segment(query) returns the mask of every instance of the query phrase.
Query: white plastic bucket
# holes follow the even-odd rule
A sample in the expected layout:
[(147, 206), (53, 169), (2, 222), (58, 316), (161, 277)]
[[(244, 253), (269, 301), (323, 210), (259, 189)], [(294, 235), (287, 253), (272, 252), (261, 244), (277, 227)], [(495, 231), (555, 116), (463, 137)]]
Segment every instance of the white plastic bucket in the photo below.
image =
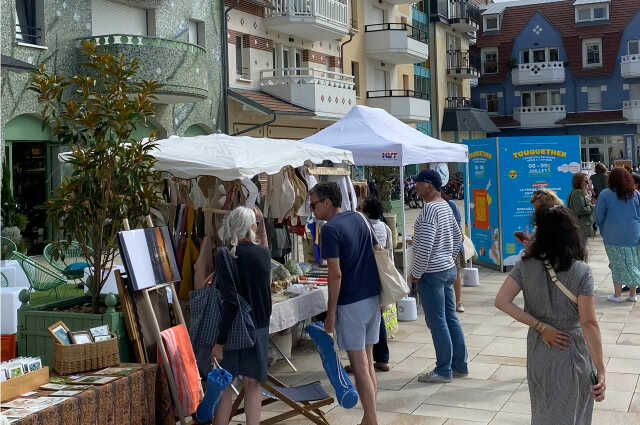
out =
[(397, 313), (398, 321), (413, 321), (417, 320), (417, 310), (416, 299), (412, 297), (404, 297), (397, 302)]
[(462, 274), (463, 286), (474, 287), (479, 285), (479, 273), (477, 268), (471, 267), (467, 267), (462, 270)]

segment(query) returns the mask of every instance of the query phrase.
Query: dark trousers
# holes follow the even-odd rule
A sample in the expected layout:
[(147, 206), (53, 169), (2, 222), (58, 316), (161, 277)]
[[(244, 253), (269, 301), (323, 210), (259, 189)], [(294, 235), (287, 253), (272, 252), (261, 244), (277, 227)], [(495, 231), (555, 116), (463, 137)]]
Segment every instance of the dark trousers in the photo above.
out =
[(387, 339), (386, 326), (384, 321), (384, 317), (382, 315), (380, 323), (380, 327), (379, 342), (373, 346), (373, 357), (375, 363), (389, 363), (389, 351), (387, 343)]

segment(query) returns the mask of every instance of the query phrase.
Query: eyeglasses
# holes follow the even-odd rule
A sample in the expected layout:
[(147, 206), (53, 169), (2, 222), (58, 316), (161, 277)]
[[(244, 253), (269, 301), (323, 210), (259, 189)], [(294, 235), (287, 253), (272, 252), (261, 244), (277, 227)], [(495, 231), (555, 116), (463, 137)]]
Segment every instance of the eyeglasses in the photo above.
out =
[(322, 198), (315, 202), (311, 202), (310, 204), (310, 208), (313, 210), (314, 210), (316, 205), (321, 202), (322, 202), (328, 198)]

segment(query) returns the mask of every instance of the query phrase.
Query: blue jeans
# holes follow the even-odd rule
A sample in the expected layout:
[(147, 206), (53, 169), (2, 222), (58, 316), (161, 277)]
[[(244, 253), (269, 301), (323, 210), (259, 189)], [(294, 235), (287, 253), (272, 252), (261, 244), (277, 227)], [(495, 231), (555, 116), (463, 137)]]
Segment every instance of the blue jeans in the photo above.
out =
[(418, 284), (418, 291), (425, 315), (425, 321), (431, 332), (437, 359), (435, 373), (440, 376), (451, 377), (454, 370), (460, 373), (468, 373), (467, 359), (468, 355), (465, 344), (463, 332), (457, 317), (455, 307), (455, 300), (452, 285), (457, 275), (456, 268), (454, 267), (446, 271), (423, 274)]

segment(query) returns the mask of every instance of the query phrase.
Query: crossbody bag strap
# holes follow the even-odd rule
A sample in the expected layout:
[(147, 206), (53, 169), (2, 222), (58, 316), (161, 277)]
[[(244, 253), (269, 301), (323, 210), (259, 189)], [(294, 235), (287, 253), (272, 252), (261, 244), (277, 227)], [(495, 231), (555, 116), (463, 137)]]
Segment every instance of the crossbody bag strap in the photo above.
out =
[(361, 217), (363, 219), (369, 230), (372, 238), (372, 243), (375, 239), (375, 243), (381, 246), (381, 245), (370, 222), (369, 221), (362, 213), (358, 212), (357, 212)]
[[(232, 258), (229, 249), (225, 247), (226, 252), (224, 256), (225, 265), (228, 269), (231, 280), (234, 287), (234, 292), (235, 292), (238, 305), (238, 309), (241, 310), (242, 305), (241, 304), (239, 295), (236, 283), (237, 274), (237, 270), (232, 262)], [(245, 321), (244, 320), (241, 313), (241, 320)]]
[(544, 259), (544, 266), (552, 281), (573, 303), (577, 304), (578, 300), (576, 296), (558, 279), (555, 271), (551, 265), (548, 260)]

